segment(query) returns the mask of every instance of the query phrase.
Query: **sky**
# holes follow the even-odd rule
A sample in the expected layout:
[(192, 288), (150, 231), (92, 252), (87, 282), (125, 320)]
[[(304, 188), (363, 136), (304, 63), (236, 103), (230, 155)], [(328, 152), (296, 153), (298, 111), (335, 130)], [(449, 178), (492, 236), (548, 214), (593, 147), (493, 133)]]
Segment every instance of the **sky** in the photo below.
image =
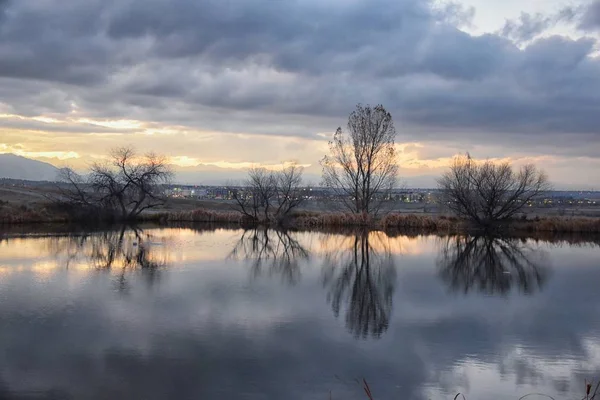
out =
[(321, 170), (319, 160), (327, 153), (327, 143), (339, 125), (343, 127), (356, 104), (383, 104), (395, 120), (401, 182), (410, 186), (431, 187), (455, 154), (469, 151), (475, 158), (511, 161), (517, 166), (532, 162), (547, 172), (556, 189), (600, 189), (600, 0), (466, 0), (462, 2), (419, 0), (0, 0), (0, 153), (11, 153), (84, 171), (91, 163), (105, 160), (111, 148), (132, 145), (141, 153), (152, 151), (168, 156), (181, 182), (214, 184), (242, 178), (247, 167), (258, 165), (275, 168), (293, 160), (304, 166), (307, 183), (318, 184)]

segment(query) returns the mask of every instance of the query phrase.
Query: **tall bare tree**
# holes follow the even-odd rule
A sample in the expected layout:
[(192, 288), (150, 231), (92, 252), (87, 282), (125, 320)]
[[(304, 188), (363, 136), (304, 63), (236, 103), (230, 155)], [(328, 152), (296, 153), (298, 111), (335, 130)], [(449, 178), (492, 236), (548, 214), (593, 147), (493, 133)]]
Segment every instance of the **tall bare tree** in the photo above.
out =
[(323, 170), (323, 185), (334, 191), (337, 199), (342, 202), (352, 213), (377, 215), (384, 200), (389, 197), (391, 191), (395, 184), (398, 170), (394, 143), (396, 134), (391, 114), (381, 105), (374, 107), (359, 105), (349, 116), (346, 134), (339, 127), (329, 144), (330, 154), (325, 156), (321, 162)]
[(546, 174), (531, 164), (525, 165), (515, 172), (509, 162), (495, 163), (489, 161), (477, 162), (467, 154), (455, 158), (449, 170), (438, 181), (438, 185), (442, 193), (442, 200), (449, 209), (460, 217), (466, 218), (480, 226), (488, 228), (493, 227), (514, 216), (543, 192), (551, 189)]
[(135, 218), (145, 210), (165, 204), (167, 198), (164, 194), (163, 185), (168, 183), (173, 175), (165, 157), (151, 153), (141, 157), (137, 156), (132, 148), (115, 148), (111, 153), (111, 162), (103, 164), (99, 163), (93, 164), (89, 173), (84, 177), (78, 175), (69, 169), (64, 169), (61, 173), (62, 181), (67, 184), (67, 188), (62, 190), (62, 197), (73, 206), (91, 209), (125, 220)]

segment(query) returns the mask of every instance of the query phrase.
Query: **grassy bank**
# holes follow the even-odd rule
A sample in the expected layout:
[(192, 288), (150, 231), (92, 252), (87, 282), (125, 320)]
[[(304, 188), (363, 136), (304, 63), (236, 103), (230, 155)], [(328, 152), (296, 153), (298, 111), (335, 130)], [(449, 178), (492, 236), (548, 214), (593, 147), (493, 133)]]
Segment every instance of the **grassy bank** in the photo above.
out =
[[(361, 227), (382, 230), (407, 229), (429, 232), (458, 232), (462, 230), (464, 225), (459, 219), (445, 216), (434, 217), (414, 214), (402, 214), (396, 213), (387, 215), (382, 218), (376, 218), (348, 213), (334, 213), (301, 211), (291, 215), (282, 225), (287, 228), (302, 229), (348, 228)], [(151, 221), (159, 223), (189, 222), (196, 223), (229, 223), (238, 224), (243, 226), (256, 224), (240, 213), (232, 211), (220, 211), (200, 209), (192, 211), (168, 212), (146, 214), (141, 218), (145, 221)], [(272, 221), (261, 220), (260, 225), (278, 225)]]
[[(285, 227), (300, 229), (362, 227), (387, 231), (400, 230), (416, 230), (424, 232), (451, 233), (467, 232), (472, 229), (468, 222), (455, 217), (422, 215), (403, 213), (392, 213), (379, 218), (374, 218), (348, 213), (297, 212), (285, 222)], [(502, 226), (503, 230), (510, 233), (559, 233), (600, 234), (600, 218), (560, 217), (536, 217), (531, 219), (521, 219), (509, 221)], [(157, 213), (144, 215), (143, 221), (152, 221), (161, 223), (178, 222), (211, 223), (230, 223), (242, 225), (247, 225), (251, 222), (239, 213), (231, 211), (219, 211), (199, 209), (192, 211)]]
[[(468, 222), (455, 217), (423, 215), (407, 213), (391, 213), (379, 218), (347, 213), (336, 213), (301, 211), (293, 214), (283, 225), (288, 228), (299, 229), (329, 229), (358, 227), (388, 231), (407, 230), (441, 234), (467, 232), (472, 229)], [(600, 218), (566, 217), (536, 217), (528, 219), (523, 218), (509, 221), (502, 226), (502, 230), (508, 233), (525, 233), (529, 234), (552, 233), (600, 234)], [(252, 225), (252, 221), (238, 212), (223, 210), (198, 209), (185, 211), (172, 211), (147, 213), (140, 216), (138, 222), (171, 223), (183, 222), (196, 223), (215, 223), (245, 226)], [(89, 222), (80, 218), (74, 219), (52, 207), (0, 207), (0, 224), (7, 225), (41, 223)], [(270, 221), (261, 221), (265, 225), (276, 225)]]
[(33, 206), (23, 204), (19, 205), (15, 205), (0, 201), (0, 224), (3, 225), (26, 224), (35, 223), (65, 223), (71, 220), (68, 215), (58, 211), (50, 205), (37, 205)]
[(517, 220), (508, 225), (509, 230), (526, 232), (529, 233), (548, 232), (563, 233), (600, 233), (600, 218), (581, 218), (575, 217), (571, 218), (567, 217), (547, 217), (543, 218), (536, 218), (529, 220)]

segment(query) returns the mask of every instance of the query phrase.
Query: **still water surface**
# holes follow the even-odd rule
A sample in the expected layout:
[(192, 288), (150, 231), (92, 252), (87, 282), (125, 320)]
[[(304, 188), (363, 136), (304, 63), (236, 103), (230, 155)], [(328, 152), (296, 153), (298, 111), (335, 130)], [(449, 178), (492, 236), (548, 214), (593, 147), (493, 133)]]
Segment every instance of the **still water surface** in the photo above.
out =
[(5, 237), (0, 242), (0, 399), (329, 399), (366, 399), (360, 381), (367, 380), (375, 399), (451, 399), (460, 391), (470, 399), (517, 399), (528, 392), (542, 392), (558, 398), (582, 398), (584, 379), (600, 379), (600, 247), (593, 243), (550, 242), (479, 237), (389, 236), (382, 233), (335, 234), (242, 230), (157, 229), (153, 228), (49, 236)]

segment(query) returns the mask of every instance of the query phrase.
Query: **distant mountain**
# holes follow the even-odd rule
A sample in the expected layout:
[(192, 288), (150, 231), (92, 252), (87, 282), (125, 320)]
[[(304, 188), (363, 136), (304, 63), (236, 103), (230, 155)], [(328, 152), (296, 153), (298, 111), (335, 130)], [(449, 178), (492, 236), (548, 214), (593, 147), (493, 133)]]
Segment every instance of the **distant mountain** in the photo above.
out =
[(27, 180), (40, 181), (53, 181), (57, 180), (58, 168), (48, 163), (30, 159), (13, 154), (8, 153), (6, 154), (0, 154), (0, 178), (6, 178)]

